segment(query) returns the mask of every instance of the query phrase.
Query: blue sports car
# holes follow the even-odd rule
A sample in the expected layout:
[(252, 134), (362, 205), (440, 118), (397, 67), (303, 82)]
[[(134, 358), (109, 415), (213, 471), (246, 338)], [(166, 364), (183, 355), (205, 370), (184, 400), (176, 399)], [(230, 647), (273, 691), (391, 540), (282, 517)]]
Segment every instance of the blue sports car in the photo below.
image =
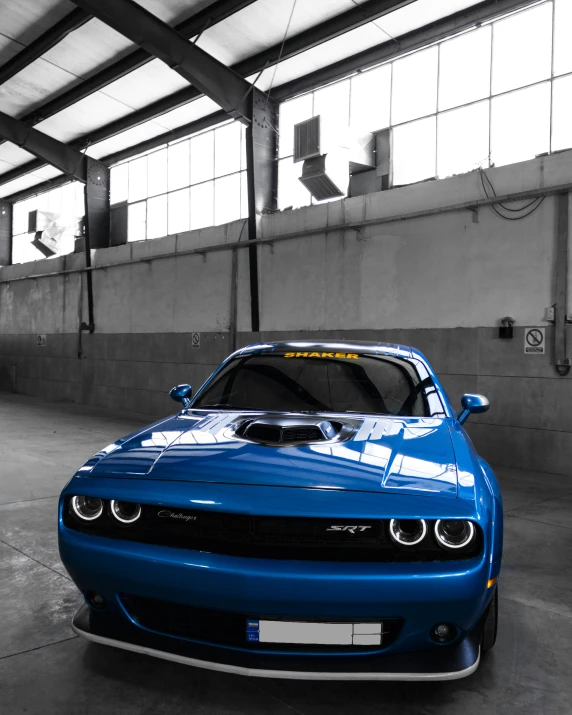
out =
[(62, 561), (86, 600), (72, 622), (75, 633), (89, 640), (200, 667), (248, 675), (304, 679), (441, 680), (465, 677), (477, 668), (482, 653), (494, 645), (497, 630), (498, 586), (503, 534), (501, 493), (492, 469), (476, 453), (462, 425), (471, 413), (485, 412), (489, 403), (483, 396), (467, 394), (457, 415), (424, 355), (409, 347), (369, 342), (280, 342), (253, 345), (233, 353), (193, 397), (189, 385), (176, 386), (170, 394), (184, 409), (105, 448), (83, 465), (63, 490), (59, 504), (59, 544)]

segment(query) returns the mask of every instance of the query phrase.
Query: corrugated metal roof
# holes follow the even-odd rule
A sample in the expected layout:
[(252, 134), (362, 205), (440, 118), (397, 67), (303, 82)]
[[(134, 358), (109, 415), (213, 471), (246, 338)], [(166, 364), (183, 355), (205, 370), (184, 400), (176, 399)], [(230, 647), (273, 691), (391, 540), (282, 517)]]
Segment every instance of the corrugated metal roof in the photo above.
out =
[[(41, 57), (0, 86), (0, 110), (16, 117), (24, 116), (128, 54), (136, 47), (131, 42), (98, 20), (92, 19), (66, 37)], [(298, 0), (292, 14), (293, 0), (257, 0), (231, 16), (206, 29), (199, 38), (198, 45), (227, 65), (232, 65), (282, 42), (290, 18), (289, 38), (361, 4), (367, 0)], [(36, 125), (38, 129), (62, 141), (70, 142), (152, 103), (189, 86), (182, 77), (158, 60), (153, 60)], [(407, 32), (476, 4), (476, 0), (416, 0), (409, 5), (281, 62), (278, 67), (269, 66), (257, 80), (257, 86), (264, 90), (295, 79), (379, 44), (395, 39)], [(65, 0), (0, 0), (0, 63), (4, 63), (77, 6)], [(201, 98), (91, 146), (88, 153), (99, 158), (129, 147), (217, 111), (217, 105), (208, 98)], [(138, 0), (142, 5), (173, 26), (212, 4), (208, 0)], [(0, 175), (31, 160), (31, 155), (5, 142), (0, 147)], [(56, 170), (47, 169), (0, 186), (0, 196), (6, 196), (47, 177), (59, 174)]]

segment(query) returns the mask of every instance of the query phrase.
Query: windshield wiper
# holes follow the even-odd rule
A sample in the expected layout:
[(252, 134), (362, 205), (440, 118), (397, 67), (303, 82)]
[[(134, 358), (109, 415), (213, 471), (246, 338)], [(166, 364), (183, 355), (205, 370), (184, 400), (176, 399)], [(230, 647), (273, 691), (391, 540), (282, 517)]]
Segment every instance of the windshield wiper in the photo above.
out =
[(221, 403), (213, 403), (215, 404), (210, 404), (194, 406), (193, 405), (192, 409), (221, 409), (223, 408), (233, 410), (249, 411), (249, 408), (243, 408), (235, 406), (231, 404)]

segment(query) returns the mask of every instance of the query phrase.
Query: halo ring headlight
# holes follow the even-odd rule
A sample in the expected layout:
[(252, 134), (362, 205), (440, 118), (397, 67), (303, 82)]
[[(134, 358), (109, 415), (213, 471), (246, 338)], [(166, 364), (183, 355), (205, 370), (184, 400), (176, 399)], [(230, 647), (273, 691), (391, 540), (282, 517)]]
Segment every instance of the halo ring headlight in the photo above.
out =
[(469, 545), (475, 537), (476, 531), (473, 522), (466, 520), (437, 520), (434, 529), (435, 537), (439, 545), (447, 549), (460, 549)]
[(392, 540), (396, 543), (403, 546), (414, 546), (420, 543), (425, 537), (427, 533), (427, 525), (425, 519), (391, 519), (389, 529)]
[(111, 513), (113, 517), (122, 523), (127, 524), (135, 523), (140, 517), (142, 512), (141, 505), (137, 503), (126, 502), (117, 500), (111, 500), (110, 505)]
[(100, 498), (81, 496), (73, 496), (71, 500), (71, 508), (74, 514), (80, 519), (84, 521), (91, 521), (97, 519), (103, 513), (103, 502)]

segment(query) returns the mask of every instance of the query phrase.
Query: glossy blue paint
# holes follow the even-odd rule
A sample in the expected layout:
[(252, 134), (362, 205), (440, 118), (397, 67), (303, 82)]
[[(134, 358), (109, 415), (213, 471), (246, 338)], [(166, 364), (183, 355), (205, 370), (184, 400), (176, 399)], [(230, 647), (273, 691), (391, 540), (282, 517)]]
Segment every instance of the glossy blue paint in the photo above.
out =
[(216, 482), (278, 486), (328, 488), (351, 490), (438, 494), (456, 497), (457, 485), (455, 462), (447, 421), (440, 418), (420, 418), (368, 417), (356, 420), (357, 430), (347, 442), (308, 446), (273, 448), (248, 442), (235, 436), (232, 424), (245, 415), (238, 412), (213, 413), (209, 411), (189, 409), (186, 414), (173, 417), (155, 428), (137, 435), (101, 457), (89, 473), (92, 477), (117, 477), (176, 480), (186, 482)]
[(490, 406), (489, 400), (484, 395), (466, 393), (462, 398), (461, 402), (463, 409), (458, 418), (459, 422), (463, 424), (471, 414), (481, 414), (487, 412)]
[(182, 403), (185, 408), (189, 408), (191, 403), (192, 387), (187, 384), (182, 384), (172, 388), (169, 394), (174, 401)]
[[(108, 622), (119, 630), (127, 617), (117, 598), (123, 593), (263, 617), (331, 619), (401, 617), (405, 623), (395, 643), (384, 650), (386, 654), (441, 649), (429, 637), (430, 628), (437, 622), (455, 623), (461, 641), (477, 627), (493, 593), (486, 582), (499, 573), (502, 550), (502, 500), (498, 484), (488, 464), (478, 457), (430, 366), (420, 352), (401, 346), (361, 343), (354, 348), (413, 360), (420, 375), (431, 377), (443, 414), (434, 417), (346, 416), (355, 422), (355, 433), (345, 442), (277, 448), (250, 443), (236, 436), (233, 427), (241, 412), (190, 408), (117, 441), (90, 459), (65, 487), (60, 500), (59, 539), (62, 562), (80, 589), (100, 592), (108, 602)], [(241, 514), (366, 519), (470, 519), (482, 527), (483, 554), (470, 560), (397, 563), (314, 562), (247, 558), (184, 550), (87, 535), (63, 526), (62, 511), (65, 498), (76, 494), (164, 506)], [(251, 345), (238, 353), (297, 348), (301, 343)], [(334, 349), (335, 343), (319, 343), (319, 347)]]

